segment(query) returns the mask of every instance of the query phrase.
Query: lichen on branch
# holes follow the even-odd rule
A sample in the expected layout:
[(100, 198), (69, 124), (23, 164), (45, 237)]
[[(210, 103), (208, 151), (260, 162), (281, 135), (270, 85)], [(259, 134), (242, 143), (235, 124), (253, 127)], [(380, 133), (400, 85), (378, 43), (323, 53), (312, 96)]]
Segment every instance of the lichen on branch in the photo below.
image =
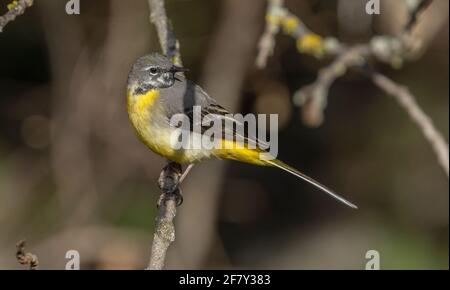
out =
[(7, 5), (8, 10), (4, 15), (0, 16), (0, 33), (3, 32), (5, 26), (10, 22), (14, 20), (18, 16), (23, 14), (27, 8), (32, 6), (34, 1), (35, 0), (14, 0)]

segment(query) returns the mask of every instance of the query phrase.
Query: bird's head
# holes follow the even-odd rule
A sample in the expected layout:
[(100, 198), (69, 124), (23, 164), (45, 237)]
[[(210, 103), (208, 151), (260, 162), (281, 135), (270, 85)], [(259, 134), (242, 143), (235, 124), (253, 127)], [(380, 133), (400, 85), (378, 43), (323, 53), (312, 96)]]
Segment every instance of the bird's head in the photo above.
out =
[(157, 53), (152, 53), (138, 58), (133, 65), (128, 78), (128, 85), (136, 87), (143, 92), (153, 89), (158, 89), (171, 87), (177, 79), (175, 74), (178, 72), (183, 72), (188, 70), (186, 69), (175, 65), (166, 57)]

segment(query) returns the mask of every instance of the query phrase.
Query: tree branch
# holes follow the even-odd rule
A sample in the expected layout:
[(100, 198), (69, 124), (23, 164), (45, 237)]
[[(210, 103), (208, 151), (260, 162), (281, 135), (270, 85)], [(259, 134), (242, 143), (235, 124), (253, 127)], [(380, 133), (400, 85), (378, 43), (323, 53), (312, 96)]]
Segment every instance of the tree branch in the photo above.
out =
[(331, 86), (336, 80), (338, 78), (344, 75), (350, 67), (358, 66), (365, 62), (364, 57), (371, 53), (368, 46), (364, 45), (351, 47), (340, 55), (328, 66), (322, 69), (318, 72), (318, 76), (315, 82), (303, 87), (296, 92), (293, 97), (294, 104), (302, 107), (302, 117), (304, 123), (312, 127), (317, 127), (324, 121), (323, 113), (326, 107), (328, 98), (329, 90)]
[[(266, 25), (265, 30), (260, 39), (258, 45), (258, 54), (256, 60), (256, 64), (258, 68), (263, 68), (266, 66), (268, 58), (273, 54), (275, 45), (275, 37), (278, 33), (280, 29), (279, 25), (270, 21), (266, 21)], [(271, 15), (275, 15), (280, 12), (285, 0), (269, 0), (267, 6), (266, 17), (271, 17)]]
[[(416, 41), (411, 35), (411, 31), (417, 23), (418, 15), (426, 9), (433, 1), (429, 0), (415, 1), (409, 8), (410, 18), (402, 34), (393, 36), (389, 35), (374, 36), (368, 43), (349, 46), (332, 37), (323, 37), (314, 33), (302, 22), (300, 18), (290, 12), (281, 2), (274, 0), (269, 0), (269, 6), (266, 17), (266, 31), (261, 39), (262, 44), (268, 30), (278, 32), (281, 28), (284, 33), (295, 39), (299, 53), (305, 53), (320, 58), (325, 55), (336, 58), (330, 65), (322, 70), (321, 69), (315, 82), (298, 90), (294, 95), (293, 101), (297, 106), (302, 106), (303, 112), (302, 116), (305, 124), (312, 126), (319, 126), (323, 121), (323, 112), (326, 106), (329, 90), (333, 82), (339, 77), (345, 74), (349, 68), (367, 68), (369, 60), (373, 59), (383, 62), (388, 63), (395, 68), (399, 68), (405, 60), (414, 57), (414, 46)], [(379, 87), (394, 97), (407, 112), (423, 133), (426, 139), (432, 146), (445, 173), (449, 178), (448, 144), (438, 130), (434, 127), (430, 117), (426, 115), (406, 88), (401, 87), (391, 80), (379, 73), (369, 72), (369, 78)], [(272, 39), (269, 46), (260, 45), (258, 57), (270, 55), (263, 51), (269, 49), (270, 53), (275, 45), (272, 32)], [(258, 67), (263, 68), (267, 60), (261, 61), (258, 58), (257, 63)]]
[(30, 270), (36, 270), (39, 264), (37, 256), (31, 253), (25, 253), (25, 249), (26, 241), (22, 240), (16, 243), (16, 258), (19, 263), (23, 265), (28, 265)]
[(157, 33), (162, 50), (163, 54), (169, 57), (175, 64), (180, 65), (182, 64), (181, 57), (179, 50), (179, 43), (174, 34), (171, 23), (167, 16), (165, 8), (164, 0), (148, 0), (149, 5), (151, 13), (150, 18), (151, 23), (155, 25)]
[(431, 119), (420, 107), (413, 96), (406, 87), (401, 86), (385, 76), (376, 72), (371, 72), (371, 79), (375, 85), (393, 97), (408, 114), (413, 122), (420, 128), (425, 138), (431, 145), (437, 157), (439, 163), (449, 178), (449, 152), (448, 145), (443, 136), (434, 126)]
[(24, 13), (26, 9), (27, 8), (33, 5), (34, 0), (16, 0), (8, 4), (8, 12), (6, 13), (2, 16), (0, 16), (0, 33), (3, 32), (4, 27), (10, 22), (12, 21), (18, 16)]
[(422, 1), (417, 1), (413, 7), (409, 7), (410, 13), (410, 18), (408, 22), (405, 27), (405, 32), (410, 32), (413, 28), (417, 22), (419, 14), (422, 12), (434, 1), (432, 0), (420, 0)]
[[(159, 209), (159, 213), (156, 219), (156, 226), (151, 251), (149, 263), (147, 269), (150, 270), (158, 270), (163, 269), (167, 251), (170, 245), (175, 239), (175, 227), (173, 221), (176, 215), (176, 207), (180, 204), (181, 192), (179, 185), (181, 181), (182, 171), (181, 165), (174, 162), (169, 162), (167, 166), (162, 171), (158, 181), (162, 192), (158, 203)], [(150, 20), (155, 26), (159, 40), (163, 53), (169, 57), (175, 64), (180, 65), (182, 64), (179, 48), (179, 43), (175, 36), (165, 10), (164, 0), (148, 0), (151, 13)]]
[(168, 248), (175, 239), (175, 227), (173, 221), (176, 215), (176, 210), (179, 203), (178, 197), (181, 197), (181, 190), (179, 186), (180, 181), (181, 183), (182, 169), (180, 164), (173, 162), (169, 162), (167, 166), (162, 171), (158, 181), (162, 192), (158, 203), (159, 207), (159, 213), (156, 219), (156, 226), (151, 251), (150, 260), (147, 269), (150, 270), (159, 270), (163, 269)]

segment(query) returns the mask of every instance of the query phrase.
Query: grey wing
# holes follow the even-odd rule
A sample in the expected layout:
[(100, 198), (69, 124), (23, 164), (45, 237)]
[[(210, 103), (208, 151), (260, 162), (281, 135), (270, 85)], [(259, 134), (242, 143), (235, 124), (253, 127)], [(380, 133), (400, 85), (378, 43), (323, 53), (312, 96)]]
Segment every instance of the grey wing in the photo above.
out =
[(195, 106), (207, 107), (211, 104), (215, 104), (217, 102), (207, 95), (201, 87), (197, 85), (193, 82), (184, 78), (185, 77), (179, 77), (179, 80), (176, 81), (173, 86), (169, 87), (170, 88), (161, 89), (160, 94), (160, 100), (163, 104), (169, 117), (179, 113), (184, 113), (190, 110)]
[[(194, 98), (188, 98), (194, 102), (188, 102), (188, 106), (185, 107), (185, 111), (192, 123), (191, 129), (195, 126), (200, 127), (203, 134), (207, 129), (211, 129), (210, 125), (216, 122), (221, 122), (220, 130), (223, 138), (227, 140), (232, 140), (240, 142), (247, 145), (262, 149), (268, 148), (268, 144), (265, 142), (257, 138), (256, 133), (256, 122), (252, 124), (247, 123), (247, 128), (244, 120), (238, 120), (227, 110), (220, 105), (212, 98), (199, 86), (196, 84), (194, 90), (195, 94)], [(250, 131), (248, 126), (254, 126), (255, 132)], [(197, 113), (200, 115), (195, 118), (193, 116)], [(198, 106), (195, 109), (194, 106)]]

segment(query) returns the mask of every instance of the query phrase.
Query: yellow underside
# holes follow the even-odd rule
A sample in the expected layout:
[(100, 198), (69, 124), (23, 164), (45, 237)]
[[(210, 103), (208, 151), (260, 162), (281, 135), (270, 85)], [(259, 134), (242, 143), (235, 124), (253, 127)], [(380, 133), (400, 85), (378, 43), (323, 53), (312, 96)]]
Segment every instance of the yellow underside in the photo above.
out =
[(184, 151), (173, 149), (170, 143), (170, 139), (172, 131), (168, 127), (162, 126), (152, 120), (158, 114), (164, 114), (163, 108), (156, 105), (155, 101), (160, 95), (158, 90), (152, 90), (140, 95), (133, 95), (134, 88), (129, 88), (127, 92), (127, 108), (130, 120), (139, 139), (153, 151), (158, 154), (166, 158), (182, 164), (191, 163), (192, 157)]
[(213, 155), (219, 158), (235, 160), (247, 163), (258, 165), (269, 165), (265, 160), (261, 160), (260, 155), (261, 151), (256, 149), (250, 149), (243, 146), (238, 146), (236, 142), (231, 140), (221, 140), (221, 149), (214, 149)]
[(157, 106), (155, 101), (160, 95), (157, 90), (151, 90), (141, 95), (133, 95), (134, 88), (130, 88), (127, 93), (127, 108), (130, 120), (135, 130), (138, 137), (154, 152), (170, 160), (183, 164), (194, 163), (206, 157), (213, 156), (224, 159), (230, 159), (257, 165), (270, 165), (265, 161), (260, 159), (260, 151), (256, 149), (251, 149), (243, 147), (238, 147), (234, 141), (230, 140), (222, 140), (221, 149), (214, 149), (206, 151), (198, 150), (174, 150), (170, 143), (171, 135), (172, 131), (170, 127), (160, 125), (156, 122), (152, 121), (152, 118), (157, 116), (157, 114), (164, 114), (163, 108)]

